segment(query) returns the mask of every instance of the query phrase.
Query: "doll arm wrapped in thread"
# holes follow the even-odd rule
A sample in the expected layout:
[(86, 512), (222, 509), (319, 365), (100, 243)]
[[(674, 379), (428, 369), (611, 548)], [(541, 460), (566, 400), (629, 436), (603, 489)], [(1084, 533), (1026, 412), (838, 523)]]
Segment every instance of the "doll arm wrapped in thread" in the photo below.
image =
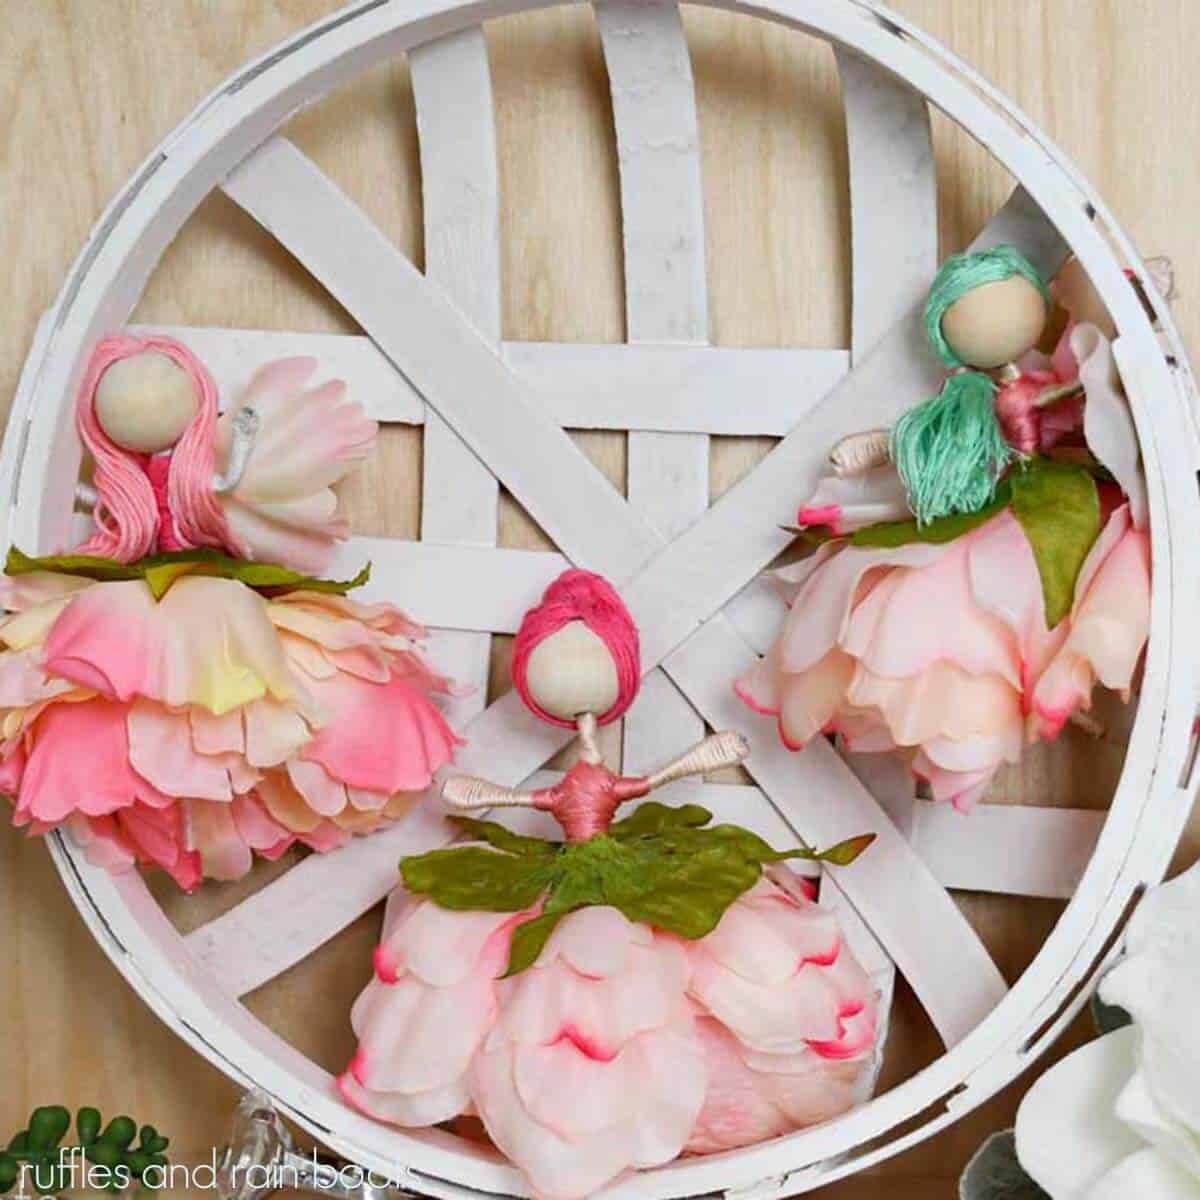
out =
[[(747, 756), (749, 748), (745, 738), (737, 732), (723, 732), (705, 738), (676, 759), (646, 778), (613, 776), (605, 781), (619, 802), (640, 797), (678, 780), (736, 764)], [(558, 789), (521, 790), (504, 787), (475, 776), (457, 775), (446, 780), (442, 787), (442, 796), (454, 809), (475, 810), (496, 806), (553, 809)], [(579, 761), (585, 764), (598, 765), (600, 760), (585, 750)], [(594, 731), (594, 717), (589, 713), (580, 718), (581, 735), (589, 723)]]
[(702, 774), (739, 763), (749, 754), (749, 745), (742, 734), (731, 731), (726, 731), (709, 736), (698, 743), (674, 761), (655, 772), (649, 777), (648, 782), (650, 791), (687, 777)]

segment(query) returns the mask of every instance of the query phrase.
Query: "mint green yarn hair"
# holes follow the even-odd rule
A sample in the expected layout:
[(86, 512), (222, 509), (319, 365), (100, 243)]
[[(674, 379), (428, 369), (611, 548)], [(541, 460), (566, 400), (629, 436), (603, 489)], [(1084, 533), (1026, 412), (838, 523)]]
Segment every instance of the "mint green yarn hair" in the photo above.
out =
[(942, 267), (931, 286), (923, 318), (928, 338), (944, 364), (955, 370), (936, 397), (904, 413), (892, 429), (892, 458), (908, 492), (909, 505), (919, 524), (955, 514), (977, 512), (993, 500), (998, 480), (1015, 455), (1000, 426), (994, 406), (996, 386), (988, 374), (970, 370), (945, 339), (941, 323), (950, 306), (978, 287), (1020, 276), (1038, 288), (1049, 311), (1052, 303), (1045, 280), (1031, 263), (1012, 246), (1003, 245), (981, 253), (953, 255)]

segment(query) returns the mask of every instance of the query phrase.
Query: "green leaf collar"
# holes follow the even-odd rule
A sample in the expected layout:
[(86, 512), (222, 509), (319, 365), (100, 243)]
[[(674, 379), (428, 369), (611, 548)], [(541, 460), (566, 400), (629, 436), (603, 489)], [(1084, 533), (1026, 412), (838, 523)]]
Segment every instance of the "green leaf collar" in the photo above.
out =
[(760, 879), (763, 866), (793, 857), (847, 866), (874, 840), (874, 834), (851, 839), (822, 852), (801, 848), (779, 852), (754, 833), (735, 825), (708, 826), (712, 813), (697, 805), (673, 807), (650, 801), (601, 835), (580, 843), (565, 843), (521, 836), (494, 822), (457, 817), (452, 819), (478, 844), (451, 847), (402, 860), (401, 873), (407, 889), (453, 911), (521, 912), (544, 900), (541, 916), (520, 925), (514, 933), (506, 975), (512, 976), (534, 963), (558, 922), (569, 913), (590, 905), (611, 905), (626, 917), (693, 940), (712, 932), (727, 908)]
[(342, 595), (366, 583), (372, 567), (368, 563), (353, 579), (341, 581), (310, 577), (280, 565), (239, 559), (209, 548), (176, 551), (145, 557), (132, 563), (124, 563), (105, 557), (74, 554), (38, 557), (28, 556), (15, 547), (10, 547), (5, 565), (5, 574), (16, 576), (42, 571), (74, 575), (103, 582), (144, 579), (156, 599), (160, 599), (177, 579), (191, 575), (212, 576), (236, 580), (253, 589), (274, 594), (300, 590)]

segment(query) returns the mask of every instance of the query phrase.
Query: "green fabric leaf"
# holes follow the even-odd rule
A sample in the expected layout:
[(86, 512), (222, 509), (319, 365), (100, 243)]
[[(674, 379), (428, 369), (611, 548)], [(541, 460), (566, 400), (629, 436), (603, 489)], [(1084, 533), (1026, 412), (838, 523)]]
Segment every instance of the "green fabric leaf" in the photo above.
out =
[(777, 851), (758, 835), (742, 827), (730, 824), (723, 824), (699, 832), (721, 844), (731, 847), (733, 851), (745, 857), (759, 860), (763, 863), (776, 863), (790, 858), (813, 859), (818, 857), (818, 853), (807, 847), (798, 847), (783, 851)]
[(875, 840), (876, 834), (864, 834), (844, 841), (816, 855), (817, 859), (824, 863), (839, 866), (847, 866), (854, 862)]
[(1085, 467), (1036, 458), (1011, 475), (1012, 509), (1032, 548), (1042, 584), (1047, 626), (1053, 629), (1070, 611), (1079, 572), (1100, 531), (1100, 500), (1095, 480)]
[(213, 576), (237, 580), (254, 589), (275, 594), (299, 590), (342, 595), (368, 582), (371, 568), (369, 563), (351, 580), (328, 580), (305, 575), (280, 565), (241, 560), (209, 548), (180, 551), (151, 556), (126, 564), (102, 557), (72, 554), (31, 558), (13, 546), (9, 551), (5, 566), (5, 574), (16, 576), (42, 571), (68, 574), (101, 581), (145, 579), (156, 599), (160, 599), (175, 581), (187, 575)]
[(521, 855), (541, 857), (553, 856), (561, 847), (562, 843), (534, 837), (520, 836), (499, 823), (454, 815), (448, 819), (472, 839), (485, 842), (498, 849)]
[(554, 929), (567, 914), (566, 910), (546, 914), (519, 925), (514, 932), (511, 944), (509, 961), (503, 978), (507, 978), (519, 973), (532, 965), (537, 959)]
[(993, 501), (976, 512), (950, 515), (932, 520), (920, 526), (915, 519), (878, 523), (864, 527), (854, 532), (849, 539), (851, 545), (872, 548), (896, 548), (917, 542), (932, 544), (942, 544), (951, 541), (976, 528), (1002, 511), (1011, 502), (1011, 488), (1007, 479), (997, 485)]
[(631, 893), (638, 885), (638, 878), (652, 853), (639, 844), (631, 845), (618, 842), (604, 834), (583, 842), (566, 845), (559, 855), (559, 873), (546, 905), (547, 911), (572, 911), (577, 908), (592, 905), (613, 905), (620, 908), (620, 897)]
[(682, 827), (697, 827), (706, 825), (712, 818), (711, 812), (699, 805), (668, 806), (655, 801), (646, 801), (629, 816), (613, 824), (608, 831), (608, 837), (620, 840), (661, 834), (669, 828)]
[(9, 548), (4, 572), (12, 577), (42, 571), (72, 574), (102, 581), (124, 580), (135, 579), (141, 577), (134, 564), (121, 563), (107, 558), (84, 555), (67, 555), (36, 557), (27, 556), (15, 546)]
[[(256, 590), (279, 591), (305, 590), (325, 594), (343, 594), (367, 583), (370, 577), (371, 567), (367, 563), (351, 580), (329, 580), (308, 576), (281, 565), (242, 560), (211, 551), (197, 550), (182, 553), (198, 556), (193, 573), (216, 575), (237, 580)], [(176, 555), (161, 555), (144, 561), (148, 582), (151, 574), (176, 565)]]
[(1118, 483), (1112, 472), (1100, 462), (1090, 450), (1082, 447), (1064, 446), (1049, 449), (1046, 454), (1049, 461), (1077, 466), (1085, 470), (1099, 482)]
[(682, 837), (660, 848), (658, 853), (648, 858), (633, 884), (612, 901), (630, 921), (647, 923), (689, 939), (699, 939), (716, 927), (727, 908), (759, 880), (763, 862), (742, 852), (736, 840), (718, 837), (703, 837), (705, 831), (693, 831), (693, 837)]
[(755, 833), (730, 823), (706, 828), (712, 814), (698, 805), (672, 807), (649, 801), (606, 833), (579, 843), (561, 843), (520, 836), (493, 822), (456, 817), (456, 824), (470, 836), (489, 845), (456, 846), (405, 859), (400, 868), (408, 891), (428, 896), (444, 908), (460, 911), (516, 912), (543, 902), (542, 915), (515, 930), (507, 973), (514, 974), (535, 962), (557, 922), (568, 913), (587, 906), (612, 905), (633, 922), (643, 922), (690, 939), (699, 939), (714, 929), (729, 906), (760, 879), (764, 865), (792, 858), (818, 859), (833, 865), (848, 865), (874, 840), (872, 834), (850, 839), (821, 853), (804, 847), (778, 852)]
[(464, 846), (445, 849), (403, 859), (400, 873), (409, 892), (430, 896), (441, 907), (456, 911), (516, 912), (533, 906), (554, 878), (553, 860), (540, 860), (476, 846)]
[(827, 526), (800, 526), (783, 524), (779, 526), (780, 530), (809, 545), (817, 547), (837, 537)]

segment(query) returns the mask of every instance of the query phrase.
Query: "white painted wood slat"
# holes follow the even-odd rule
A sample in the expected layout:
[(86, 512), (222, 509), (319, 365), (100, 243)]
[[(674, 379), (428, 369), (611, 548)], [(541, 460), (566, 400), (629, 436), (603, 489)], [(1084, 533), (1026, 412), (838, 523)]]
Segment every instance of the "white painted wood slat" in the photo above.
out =
[[(851, 362), (860, 362), (895, 322), (918, 306), (936, 270), (938, 258), (937, 189), (930, 120), (925, 99), (876, 64), (835, 47), (845, 115), (849, 163), (852, 283)], [(891, 755), (849, 754), (842, 750), (847, 765), (887, 812), (902, 834), (911, 839), (915, 799), (914, 779), (906, 763)], [(884, 1014), (889, 1013), (895, 975), (886, 951), (863, 925), (862, 918), (838, 903), (840, 918), (852, 933), (852, 943), (881, 983)]]
[(852, 282), (851, 356), (855, 361), (865, 355), (898, 319), (922, 302), (938, 265), (937, 183), (928, 108), (924, 97), (881, 67), (842, 48), (835, 48), (846, 121), (850, 183)]
[(372, 565), (370, 581), (354, 595), (368, 601), (391, 601), (423, 625), (446, 630), (514, 634), (524, 613), (539, 597), (547, 585), (570, 564), (563, 555), (551, 552), (490, 548), (463, 544), (383, 538), (355, 537), (338, 548), (328, 573), (331, 578), (352, 578), (366, 561)]
[[(637, 0), (607, 0), (594, 6), (609, 76), (619, 162), (623, 224), (627, 336), (629, 343), (707, 342), (708, 311), (699, 133), (690, 58), (678, 7), (673, 3), (649, 5)], [(677, 535), (707, 509), (709, 492), (709, 440), (704, 434), (629, 433), (626, 496), (665, 540)], [(623, 764), (628, 773), (647, 773), (703, 737), (704, 723), (660, 670), (649, 673), (623, 724)]]
[(966, 815), (947, 805), (919, 802), (914, 813), (914, 840), (923, 859), (945, 886), (958, 889), (1067, 900), (1074, 892), (1093, 853), (1108, 813), (1102, 811), (982, 804)]
[[(341, 274), (350, 231), (365, 224), (357, 211), (343, 212), (349, 204), (291, 148), (276, 142), (267, 146), (237, 171), (226, 188), (280, 235), (285, 244), (294, 245), (298, 238), (304, 245), (304, 257), (321, 272), (332, 272), (336, 278), (351, 278)], [(746, 535), (748, 529), (760, 530), (781, 497), (797, 486), (789, 463), (780, 464), (776, 450), (775, 462), (786, 485), (762, 479), (764, 467), (751, 477), (763, 480), (755, 492), (748, 494), (738, 487), (745, 497), (743, 516), (733, 515), (734, 538), (742, 560), (728, 564), (728, 571), (712, 572), (714, 563), (709, 563), (710, 576), (707, 585), (718, 588), (720, 602), (727, 598), (726, 588), (737, 589), (738, 583), (763, 567), (780, 547), (779, 533)], [(546, 473), (545, 455), (520, 455), (526, 478), (514, 490), (529, 511), (548, 528), (554, 510), (590, 515), (595, 492), (587, 467), (554, 479)], [(450, 368), (455, 368), (454, 387), (447, 377), (440, 407), (454, 403), (454, 396), (460, 395), (464, 386), (474, 395), (496, 393), (498, 363), (475, 355), (475, 362), (485, 373), (475, 386), (464, 380), (462, 348), (466, 342), (461, 330), (444, 330), (439, 340), (427, 306), (424, 312), (409, 311), (406, 332), (415, 328), (412, 323), (417, 317), (425, 318), (425, 328), (418, 331), (423, 340), (416, 351), (426, 372), (436, 372), (441, 361), (443, 377)], [(395, 345), (397, 338), (385, 325), (403, 308), (392, 295), (379, 295), (376, 283), (361, 288), (361, 279), (358, 293), (347, 297), (345, 288), (333, 288), (350, 310), (355, 313), (368, 330), (376, 331), (385, 349)], [(691, 625), (688, 612), (682, 612), (678, 624), (667, 618), (662, 602), (673, 612), (680, 610), (680, 582), (686, 599), (693, 602), (699, 598), (690, 594), (685, 573), (657, 603), (659, 629), (655, 631), (655, 620), (634, 606), (646, 637), (648, 665), (652, 665), (672, 642), (653, 647), (653, 636), (685, 636)], [(536, 445), (545, 431), (529, 437), (528, 425), (535, 415), (533, 408), (511, 406), (511, 420), (497, 427), (511, 439), (520, 440), (520, 445)], [(369, 256), (376, 271), (366, 277), (378, 280), (378, 265), (387, 255), (375, 232), (367, 226), (363, 231), (371, 253), (364, 253), (364, 262)], [(307, 215), (299, 215), (292, 206), (278, 202), (277, 196), (303, 192), (316, 203)], [(391, 253), (397, 274), (406, 283), (413, 302), (420, 291), (399, 255)], [(730, 516), (730, 497), (726, 497), (700, 524), (724, 524), (721, 518)], [(661, 554), (668, 563), (698, 565), (691, 556), (679, 556), (678, 543)], [(457, 412), (455, 418), (462, 433), (464, 427), (473, 423), (478, 431), (478, 413)], [(439, 305), (434, 294), (432, 316), (440, 323), (453, 316)], [(894, 396), (894, 379), (889, 379), (889, 389), (875, 389), (874, 396)], [(791, 439), (792, 451), (802, 448), (801, 442), (813, 446), (812, 439)], [(335, 251), (326, 229), (340, 228)], [(701, 599), (700, 619), (706, 618), (714, 609)], [(959, 920), (952, 906), (941, 905), (949, 920)], [(722, 560), (730, 538), (726, 537), (716, 560)], [(527, 428), (523, 436), (517, 436), (516, 425), (523, 421)], [(414, 349), (411, 343), (402, 350), (411, 361)], [(509, 749), (513, 756), (521, 752), (513, 738)], [(619, 581), (629, 571), (612, 571)], [(815, 462), (821, 462), (824, 452), (818, 452)], [(924, 878), (918, 863), (913, 870)], [(434, 346), (443, 351), (440, 355), (432, 353)], [(494, 464), (494, 456), (488, 447), (488, 457)], [(313, 263), (313, 250), (318, 251), (317, 261)], [(964, 924), (958, 928), (969, 936)], [(421, 379), (428, 386), (428, 374)], [(786, 511), (779, 520), (788, 520)], [(586, 545), (587, 534), (580, 531)], [(519, 474), (521, 464), (514, 464)]]
[[(505, 342), (500, 346), (502, 359), (528, 384), (547, 413), (563, 428), (784, 437), (848, 373), (849, 352), (831, 349), (734, 348), (680, 345)], [(383, 423), (423, 425), (427, 409), (420, 394), (367, 336), (164, 325), (131, 325), (130, 332), (169, 335), (189, 346), (207, 366), (219, 386), (222, 408), (237, 400), (258, 367), (278, 358), (303, 355), (318, 359), (319, 379), (341, 378), (370, 417)]]
[[(498, 347), (501, 337), (501, 260), (499, 180), (491, 83), (486, 41), (482, 28), (472, 28), (413, 49), (409, 56), (420, 144), (425, 234), (426, 277), (443, 287), (484, 338)], [(428, 411), (424, 428), (421, 521), (422, 538), (494, 547), (498, 535), (499, 491), (495, 478), (436, 412)], [(487, 633), (448, 632), (439, 637), (439, 668), (464, 689), (445, 704), (447, 716), (456, 727), (466, 723), (486, 705), (491, 639)]]
[(504, 345), (504, 361), (540, 394), (548, 412), (566, 428), (784, 437), (793, 430), (849, 370), (849, 353), (836, 349), (732, 348), (678, 344), (580, 345), (510, 342)]

